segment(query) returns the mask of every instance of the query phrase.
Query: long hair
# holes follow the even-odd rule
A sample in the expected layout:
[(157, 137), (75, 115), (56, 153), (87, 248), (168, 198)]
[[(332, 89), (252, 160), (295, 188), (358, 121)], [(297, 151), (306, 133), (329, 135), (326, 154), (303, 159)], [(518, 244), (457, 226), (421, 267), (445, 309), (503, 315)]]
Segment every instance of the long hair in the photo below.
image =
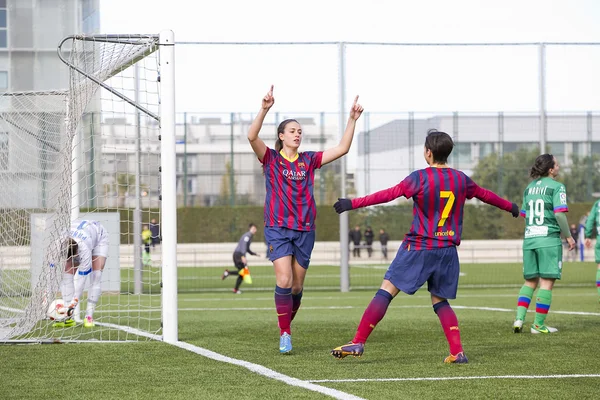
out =
[(530, 170), (530, 177), (535, 179), (548, 176), (550, 169), (554, 168), (555, 164), (553, 154), (543, 154), (538, 156)]
[(286, 119), (280, 123), (277, 129), (277, 136), (275, 144), (275, 149), (278, 154), (282, 149), (283, 147), (283, 141), (279, 138), (279, 134), (283, 133), (287, 124), (291, 122), (295, 122), (298, 123), (298, 121), (294, 119)]

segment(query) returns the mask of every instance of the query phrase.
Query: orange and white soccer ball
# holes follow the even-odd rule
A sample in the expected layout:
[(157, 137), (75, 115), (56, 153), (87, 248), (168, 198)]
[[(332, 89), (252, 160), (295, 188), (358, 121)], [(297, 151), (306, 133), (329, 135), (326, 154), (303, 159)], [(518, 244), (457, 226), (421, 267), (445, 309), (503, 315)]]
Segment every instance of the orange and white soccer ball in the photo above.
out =
[(67, 315), (65, 311), (65, 305), (63, 299), (56, 299), (48, 306), (47, 313), (47, 317), (51, 320), (59, 321), (66, 319)]

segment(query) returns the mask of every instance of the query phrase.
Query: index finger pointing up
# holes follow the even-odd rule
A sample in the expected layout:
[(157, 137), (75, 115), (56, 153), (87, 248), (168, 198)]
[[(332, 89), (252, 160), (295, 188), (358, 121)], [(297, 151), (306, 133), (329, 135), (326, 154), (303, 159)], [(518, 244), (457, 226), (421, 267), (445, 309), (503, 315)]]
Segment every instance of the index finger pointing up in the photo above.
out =
[(269, 93), (271, 96), (273, 93), (274, 85), (271, 85)]
[(355, 99), (354, 100), (354, 105), (356, 105), (359, 97), (359, 95), (356, 95)]

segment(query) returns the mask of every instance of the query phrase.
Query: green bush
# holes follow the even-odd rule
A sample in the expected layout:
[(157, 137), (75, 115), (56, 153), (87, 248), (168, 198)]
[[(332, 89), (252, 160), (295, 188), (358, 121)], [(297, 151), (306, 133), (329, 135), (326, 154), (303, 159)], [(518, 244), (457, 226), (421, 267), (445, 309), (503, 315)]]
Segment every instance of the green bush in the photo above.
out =
[[(177, 210), (178, 226), (178, 243), (203, 243), (236, 242), (247, 229), (249, 223), (253, 221), (259, 228), (254, 243), (264, 242), (263, 229), (263, 206), (257, 206), (217, 206), (215, 207), (195, 207), (181, 208)], [(515, 219), (508, 213), (486, 205), (465, 205), (462, 240), (507, 239), (522, 239), (524, 223), (522, 218)], [(349, 212), (349, 230), (358, 224), (363, 232), (367, 225), (371, 226), (375, 233), (375, 240), (377, 240), (379, 229), (383, 228), (388, 232), (391, 240), (401, 240), (410, 228), (412, 221), (412, 202), (403, 205), (368, 208)], [(339, 217), (331, 206), (317, 206), (317, 224), (316, 241), (339, 241)], [(120, 212), (121, 244), (133, 243), (133, 209), (108, 209), (95, 212)], [(580, 218), (591, 209), (592, 203), (574, 203), (569, 205), (568, 222), (578, 224)], [(144, 209), (142, 213), (142, 223), (148, 223), (153, 217), (159, 221), (159, 209)], [(14, 238), (16, 228), (8, 225), (8, 221), (0, 220), (0, 232), (10, 232)], [(19, 237), (29, 237), (29, 223), (19, 225)], [(88, 210), (82, 209), (82, 214)]]

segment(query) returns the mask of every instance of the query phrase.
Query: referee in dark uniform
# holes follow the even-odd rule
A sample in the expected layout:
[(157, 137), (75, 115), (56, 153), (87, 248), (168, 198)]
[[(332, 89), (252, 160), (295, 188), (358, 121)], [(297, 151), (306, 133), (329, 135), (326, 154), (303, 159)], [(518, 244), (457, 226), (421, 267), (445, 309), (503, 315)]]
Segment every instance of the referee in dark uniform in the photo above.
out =
[(256, 256), (259, 255), (250, 249), (250, 243), (251, 245), (253, 235), (257, 232), (257, 226), (253, 223), (249, 223), (249, 230), (241, 236), (233, 254), (233, 262), (238, 271), (230, 271), (226, 268), (221, 278), (223, 280), (231, 275), (237, 276), (236, 283), (233, 292), (237, 294), (241, 294), (239, 288), (243, 280), (243, 276), (240, 275), (240, 271), (247, 267), (246, 253)]

